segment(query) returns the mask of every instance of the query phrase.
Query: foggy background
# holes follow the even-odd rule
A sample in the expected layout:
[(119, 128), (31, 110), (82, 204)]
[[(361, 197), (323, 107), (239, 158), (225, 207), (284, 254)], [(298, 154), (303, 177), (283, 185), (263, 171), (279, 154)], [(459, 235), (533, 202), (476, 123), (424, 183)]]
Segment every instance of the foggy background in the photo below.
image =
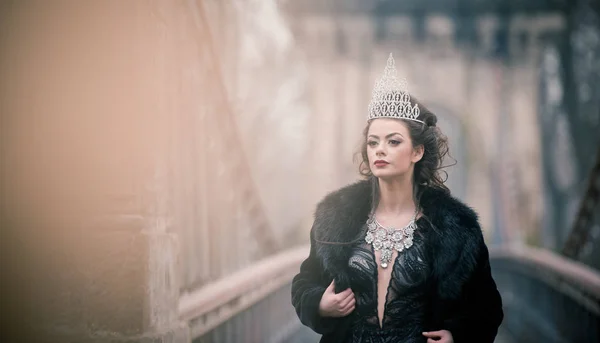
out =
[[(388, 55), (393, 52), (399, 76), (407, 78), (411, 93), (436, 114), (457, 164), (446, 169), (451, 192), (478, 211), (488, 246), (533, 246), (559, 253), (567, 240), (578, 212), (599, 147), (600, 117), (600, 9), (595, 1), (324, 0), (8, 1), (0, 5), (0, 99), (2, 312), (7, 334), (71, 337), (75, 341), (152, 336), (171, 331), (174, 343), (190, 338), (180, 319), (180, 298), (269, 257), (307, 244), (315, 204), (327, 193), (360, 178), (356, 160), (373, 85), (383, 71)], [(597, 216), (578, 261), (598, 270), (600, 228)]]

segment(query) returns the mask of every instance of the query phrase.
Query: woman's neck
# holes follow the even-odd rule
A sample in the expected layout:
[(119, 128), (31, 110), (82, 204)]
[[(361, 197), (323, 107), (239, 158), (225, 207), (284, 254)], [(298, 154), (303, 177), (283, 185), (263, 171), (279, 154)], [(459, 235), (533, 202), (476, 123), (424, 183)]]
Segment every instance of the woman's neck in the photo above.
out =
[(413, 187), (411, 177), (404, 177), (402, 178), (398, 178), (391, 180), (386, 180), (378, 179), (380, 197), (377, 208), (377, 212), (381, 214), (398, 214), (415, 213), (416, 207), (413, 196)]

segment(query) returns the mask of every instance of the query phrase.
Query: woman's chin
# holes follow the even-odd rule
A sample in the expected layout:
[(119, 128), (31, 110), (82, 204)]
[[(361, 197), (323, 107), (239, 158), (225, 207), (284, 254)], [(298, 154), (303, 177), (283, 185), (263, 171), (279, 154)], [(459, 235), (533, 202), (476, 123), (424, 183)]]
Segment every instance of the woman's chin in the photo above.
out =
[(391, 181), (401, 179), (408, 175), (410, 173), (408, 172), (399, 172), (396, 170), (372, 170), (372, 174), (379, 179), (383, 180), (384, 181)]
[(376, 177), (383, 180), (392, 180), (401, 177), (401, 174), (399, 174), (395, 172), (382, 170), (377, 170), (379, 171), (374, 171), (373, 174)]

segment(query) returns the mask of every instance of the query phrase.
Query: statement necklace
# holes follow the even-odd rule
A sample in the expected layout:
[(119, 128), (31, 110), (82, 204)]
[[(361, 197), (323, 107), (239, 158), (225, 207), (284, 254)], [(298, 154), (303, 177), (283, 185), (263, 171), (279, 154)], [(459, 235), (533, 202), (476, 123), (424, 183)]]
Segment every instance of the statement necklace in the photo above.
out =
[(416, 212), (414, 216), (411, 220), (404, 228), (397, 229), (391, 228), (387, 228), (378, 223), (373, 213), (370, 215), (367, 224), (368, 230), (365, 237), (365, 241), (372, 246), (376, 251), (381, 250), (380, 263), (381, 267), (386, 269), (392, 258), (393, 250), (394, 249), (400, 253), (413, 245), (413, 232), (417, 229), (416, 220)]

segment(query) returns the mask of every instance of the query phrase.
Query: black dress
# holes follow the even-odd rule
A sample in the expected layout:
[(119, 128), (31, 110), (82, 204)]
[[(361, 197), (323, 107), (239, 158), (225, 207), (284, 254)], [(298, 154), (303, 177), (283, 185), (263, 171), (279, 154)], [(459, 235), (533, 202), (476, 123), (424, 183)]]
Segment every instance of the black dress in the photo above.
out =
[[(503, 319), (502, 301), (491, 273), (488, 250), (475, 212), (447, 191), (424, 186), (419, 201), (422, 216), (417, 222), (418, 228), (414, 233), (413, 246), (399, 254), (392, 268), (382, 328), (378, 323), (376, 279), (378, 270), (371, 246), (355, 240), (364, 239), (365, 225), (372, 210), (373, 180), (365, 180), (330, 193), (317, 206), (314, 223), (310, 233), (310, 251), (292, 282), (291, 301), (301, 322), (321, 335), (320, 343), (377, 342), (427, 342), (421, 331), (447, 330), (451, 332), (455, 343), (493, 343), (499, 326)], [(324, 317), (319, 312), (320, 301), (331, 281), (335, 281), (335, 292), (339, 293), (350, 287), (355, 293), (357, 302), (355, 310), (347, 317)]]
[(425, 222), (420, 219), (416, 221), (419, 228), (414, 232), (413, 245), (408, 249), (398, 253), (394, 264), (389, 266), (393, 268), (387, 291), (381, 327), (378, 311), (377, 283), (378, 277), (378, 268), (373, 247), (362, 240), (354, 247), (348, 263), (351, 287), (355, 295), (356, 303), (351, 330), (352, 343), (383, 343), (400, 342), (407, 343), (426, 342), (426, 338), (421, 334), (425, 329), (425, 323), (430, 304), (428, 300), (428, 278), (430, 274), (430, 268), (425, 248), (425, 237), (424, 232), (427, 228)]

